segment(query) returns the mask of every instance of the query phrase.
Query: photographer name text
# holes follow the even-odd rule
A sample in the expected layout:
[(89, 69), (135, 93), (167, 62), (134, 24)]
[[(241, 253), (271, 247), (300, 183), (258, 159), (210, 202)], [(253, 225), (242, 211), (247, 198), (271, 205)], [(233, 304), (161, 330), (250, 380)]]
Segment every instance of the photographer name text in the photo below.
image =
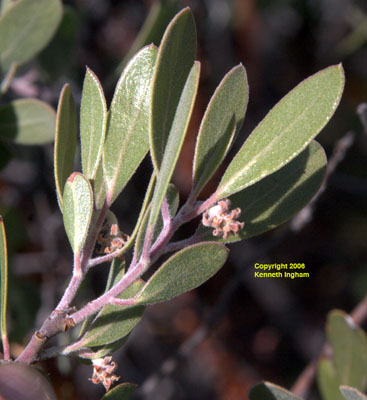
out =
[(301, 278), (309, 278), (310, 274), (304, 271), (306, 267), (304, 263), (281, 263), (267, 264), (255, 263), (254, 266), (255, 269), (254, 274), (254, 278), (288, 278), (292, 279)]

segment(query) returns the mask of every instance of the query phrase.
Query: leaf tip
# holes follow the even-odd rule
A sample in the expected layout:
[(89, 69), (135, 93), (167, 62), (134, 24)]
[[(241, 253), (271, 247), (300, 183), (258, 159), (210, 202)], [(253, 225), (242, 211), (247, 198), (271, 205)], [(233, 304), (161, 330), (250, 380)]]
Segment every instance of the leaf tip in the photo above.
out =
[(67, 180), (67, 182), (72, 183), (73, 183), (73, 182), (76, 177), (82, 175), (78, 172), (73, 172), (69, 177)]

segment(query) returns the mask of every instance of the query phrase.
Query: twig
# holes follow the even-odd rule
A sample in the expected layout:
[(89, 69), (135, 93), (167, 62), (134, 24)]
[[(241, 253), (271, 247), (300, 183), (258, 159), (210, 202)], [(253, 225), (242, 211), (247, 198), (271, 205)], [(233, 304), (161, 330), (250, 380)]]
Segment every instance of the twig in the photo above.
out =
[[(226, 304), (231, 295), (241, 282), (241, 277), (247, 269), (242, 270), (244, 271), (239, 271), (231, 280), (229, 284), (224, 290), (219, 298), (216, 306), (213, 310), (207, 317), (202, 325), (197, 329), (193, 335), (182, 344), (176, 354), (163, 362), (159, 371), (148, 377), (139, 389), (139, 393), (147, 397), (151, 394), (160, 381), (160, 380), (174, 372), (179, 362), (179, 360), (189, 355), (192, 350), (206, 337), (209, 332), (209, 326), (213, 322), (224, 312)], [(354, 142), (355, 136), (354, 132), (348, 132), (336, 144), (329, 162), (325, 181), (322, 187), (310, 204), (293, 218), (289, 226), (291, 231), (303, 229), (310, 221), (316, 201), (326, 188), (327, 181), (335, 170), (339, 163), (344, 159), (346, 152)], [(170, 251), (176, 250), (181, 248), (185, 245), (191, 244), (196, 241), (195, 234), (190, 238), (179, 242), (168, 244), (165, 250)], [(190, 217), (200, 215), (199, 210), (202, 212), (214, 204), (217, 200), (214, 195), (194, 211), (189, 212)], [(311, 362), (310, 367), (306, 369), (301, 380), (300, 386), (300, 390), (306, 390), (306, 386), (307, 379), (313, 380), (313, 368)], [(287, 234), (284, 230), (276, 242), (277, 243)], [(265, 254), (262, 250), (260, 254)]]
[[(331, 351), (330, 343), (326, 342), (323, 346), (318, 357), (314, 358), (307, 366), (298, 378), (294, 385), (292, 386), (291, 391), (296, 395), (302, 397), (307, 397), (311, 387), (316, 375), (318, 362), (320, 357), (330, 355)], [(349, 313), (356, 325), (361, 326), (367, 319), (367, 298), (365, 298)]]
[(364, 133), (367, 135), (367, 103), (360, 103), (357, 108), (356, 111), (360, 119), (361, 124), (363, 128)]
[(17, 72), (18, 64), (14, 62), (11, 65), (9, 70), (4, 78), (1, 83), (0, 88), (0, 96), (4, 95), (8, 90), (12, 80)]
[(304, 225), (310, 222), (312, 218), (314, 211), (315, 205), (319, 199), (326, 189), (330, 176), (333, 174), (338, 165), (342, 162), (345, 157), (347, 150), (353, 145), (355, 138), (355, 132), (348, 132), (336, 142), (331, 156), (328, 162), (325, 180), (324, 181), (320, 189), (313, 199), (309, 202), (307, 206), (302, 209), (292, 220), (290, 224), (291, 231), (297, 232), (303, 229)]

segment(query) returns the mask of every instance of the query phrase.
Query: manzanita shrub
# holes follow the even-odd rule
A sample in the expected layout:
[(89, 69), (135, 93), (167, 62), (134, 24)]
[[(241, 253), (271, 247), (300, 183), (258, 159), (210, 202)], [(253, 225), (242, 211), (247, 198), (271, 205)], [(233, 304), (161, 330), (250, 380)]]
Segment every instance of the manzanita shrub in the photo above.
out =
[[(57, 197), (65, 228), (74, 256), (71, 279), (58, 305), (34, 334), (23, 351), (13, 363), (10, 356), (6, 328), (7, 264), (5, 230), (1, 219), (0, 261), (1, 265), (1, 329), (5, 360), (0, 369), (17, 363), (30, 364), (52, 356), (64, 355), (90, 359), (93, 366), (92, 383), (102, 383), (108, 392), (103, 398), (128, 398), (135, 388), (132, 384), (123, 383), (110, 390), (113, 383), (119, 379), (115, 374), (116, 364), (112, 359), (113, 352), (121, 347), (149, 304), (163, 302), (201, 285), (217, 272), (225, 263), (228, 253), (227, 243), (242, 240), (272, 229), (286, 221), (309, 202), (318, 190), (324, 178), (327, 162), (323, 148), (314, 139), (330, 119), (338, 105), (343, 91), (344, 79), (342, 65), (331, 66), (304, 80), (278, 103), (251, 133), (225, 171), (216, 190), (205, 201), (199, 201), (198, 196), (222, 163), (237, 139), (244, 120), (248, 101), (248, 86), (245, 68), (240, 64), (226, 74), (215, 91), (207, 107), (197, 136), (192, 177), (192, 191), (180, 209), (179, 194), (171, 180), (188, 127), (199, 83), (200, 63), (196, 60), (196, 28), (190, 9), (184, 9), (174, 17), (167, 28), (159, 48), (149, 45), (140, 50), (126, 66), (116, 86), (111, 105), (107, 106), (103, 90), (97, 77), (88, 67), (84, 80), (78, 129), (78, 114), (69, 86), (65, 85), (61, 93), (57, 112), (54, 157), (54, 168)], [(122, 233), (117, 218), (109, 209), (121, 194), (148, 152), (152, 162), (152, 174), (134, 231)], [(73, 301), (88, 271), (93, 268), (106, 268), (106, 287), (104, 293), (78, 309), (73, 306)], [(52, 347), (47, 343), (54, 335), (79, 327), (77, 338), (62, 348)], [(196, 232), (185, 240), (174, 241), (173, 236), (181, 226), (200, 216)], [(262, 388), (254, 389), (251, 399), (263, 399), (264, 390), (280, 394), (278, 398), (297, 398), (280, 388), (263, 384)], [(73, 172), (79, 132), (81, 145), (81, 172)], [(142, 277), (154, 265), (155, 271), (146, 282)], [(124, 254), (132, 252), (130, 265), (125, 265)]]

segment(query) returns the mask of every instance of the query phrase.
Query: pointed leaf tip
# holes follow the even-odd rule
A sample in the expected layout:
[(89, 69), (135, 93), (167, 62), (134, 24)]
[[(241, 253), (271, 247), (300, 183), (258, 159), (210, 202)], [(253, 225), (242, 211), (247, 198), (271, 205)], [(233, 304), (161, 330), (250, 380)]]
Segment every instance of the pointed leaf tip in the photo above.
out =
[(185, 8), (178, 13), (169, 24), (165, 32), (160, 45), (153, 79), (152, 90), (151, 122), (150, 127), (150, 146), (152, 161), (157, 172), (160, 169), (169, 134), (175, 117), (177, 107), (188, 76), (190, 72), (196, 56), (196, 30), (194, 18), (189, 8)]
[(252, 387), (249, 394), (249, 399), (252, 400), (302, 400), (302, 399), (286, 389), (280, 386), (274, 384), (270, 382), (261, 382)]
[(223, 198), (242, 190), (276, 171), (288, 163), (300, 153), (321, 130), (331, 118), (340, 101), (344, 85), (344, 74), (341, 65), (329, 67), (320, 71), (302, 82), (291, 91), (271, 110), (250, 135), (227, 169), (217, 189), (218, 198)]
[(238, 134), (243, 122), (247, 107), (249, 90), (245, 68), (240, 64), (231, 69), (223, 78), (216, 89), (208, 105), (201, 123), (196, 144), (193, 166), (193, 184), (195, 197), (200, 192), (213, 175), (224, 159), (235, 140)]

